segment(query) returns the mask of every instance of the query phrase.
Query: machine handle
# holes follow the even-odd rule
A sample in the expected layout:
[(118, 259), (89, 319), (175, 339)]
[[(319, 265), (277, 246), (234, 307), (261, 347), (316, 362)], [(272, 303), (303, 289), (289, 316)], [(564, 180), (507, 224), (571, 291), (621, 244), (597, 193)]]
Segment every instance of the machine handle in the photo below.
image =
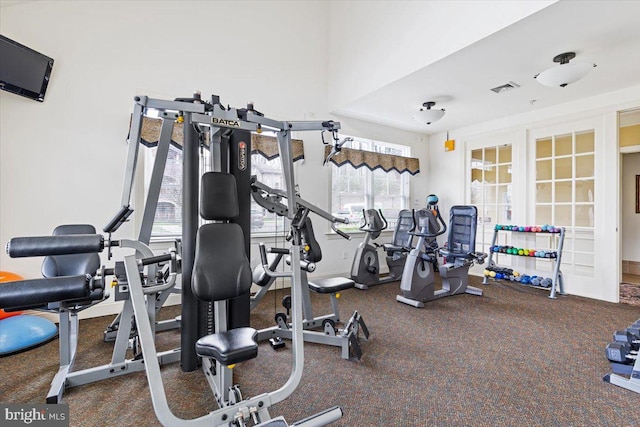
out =
[(334, 223), (331, 224), (331, 229), (336, 233), (347, 240), (351, 240), (351, 236), (345, 233), (338, 229), (337, 228)]
[(364, 223), (358, 228), (361, 230), (366, 231), (364, 230), (367, 225), (366, 217), (366, 213), (365, 209), (362, 209), (362, 216), (364, 220)]
[(152, 286), (145, 286), (143, 290), (145, 294), (151, 294), (165, 291), (174, 287), (177, 280), (178, 268), (178, 264), (175, 251), (173, 250), (169, 253), (145, 258), (138, 260), (138, 264), (143, 266), (147, 265), (158, 264), (163, 262), (172, 261), (169, 265), (169, 273), (164, 283), (159, 284)]
[(146, 265), (157, 264), (162, 262), (171, 261), (172, 257), (172, 254), (162, 254), (164, 255), (160, 255), (152, 257), (141, 259), (140, 262), (142, 265)]
[(388, 228), (388, 223), (382, 212), (381, 208), (377, 210), (381, 220), (382, 220), (382, 226), (378, 228), (374, 228), (372, 223), (367, 220), (366, 212), (364, 208), (362, 211), (364, 222), (359, 228), (362, 231), (367, 232), (378, 233), (383, 231)]
[(383, 229), (384, 230), (388, 228), (388, 223), (386, 219), (383, 214), (381, 209), (378, 209), (380, 216), (384, 224)]
[(349, 224), (350, 222), (348, 218), (335, 217), (331, 216), (331, 222), (335, 223), (336, 222), (344, 224)]
[(415, 218), (415, 210), (413, 210), (413, 220), (414, 226), (408, 234), (420, 237), (434, 238), (443, 234), (447, 231), (447, 227), (446, 223), (442, 217), (439, 210), (437, 206), (432, 210), (432, 214), (435, 211), (436, 220), (440, 222), (440, 229), (435, 233), (423, 233), (414, 231), (418, 226), (418, 222)]
[[(259, 248), (262, 265), (265, 273), (266, 274), (271, 277), (291, 277), (293, 272), (276, 272), (271, 269), (268, 262), (267, 255), (267, 250), (263, 242), (259, 242)], [(287, 254), (291, 251), (280, 248), (272, 248), (268, 251), (280, 254), (282, 253)], [(281, 252), (285, 250), (287, 252)]]
[[(263, 263), (263, 266), (268, 265), (266, 250), (265, 246), (263, 243), (259, 243), (259, 249), (262, 265)], [(266, 271), (268, 270), (266, 269), (265, 269)]]
[(268, 249), (269, 254), (270, 253), (281, 254), (286, 255), (290, 254), (290, 250), (285, 248), (282, 248), (272, 247)]

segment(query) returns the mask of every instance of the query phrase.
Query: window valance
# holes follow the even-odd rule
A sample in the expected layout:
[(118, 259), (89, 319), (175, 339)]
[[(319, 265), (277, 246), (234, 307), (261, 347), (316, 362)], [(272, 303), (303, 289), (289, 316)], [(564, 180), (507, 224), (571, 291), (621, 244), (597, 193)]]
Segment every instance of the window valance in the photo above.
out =
[[(355, 168), (366, 167), (372, 171), (377, 169), (381, 169), (387, 172), (394, 170), (400, 173), (408, 173), (415, 175), (420, 172), (419, 167), (419, 159), (394, 155), (361, 150), (348, 148), (343, 148), (340, 152), (335, 154), (329, 161), (339, 167), (348, 164)], [(325, 157), (328, 156), (332, 148), (329, 144), (325, 148)]]
[[(269, 160), (279, 157), (277, 138), (272, 136), (256, 134), (252, 134), (251, 141), (251, 152), (256, 153), (261, 155)], [(297, 139), (292, 139), (292, 153), (293, 161), (302, 160), (304, 159), (304, 149), (303, 140)]]
[[(272, 136), (256, 134), (252, 133), (251, 140), (252, 154), (259, 154), (270, 160), (279, 157), (277, 138)], [(162, 119), (143, 117), (141, 132), (141, 141), (145, 146), (152, 147), (157, 145), (159, 139), (162, 123)], [(175, 123), (172, 131), (171, 142), (176, 148), (181, 149), (183, 142), (183, 123)], [(303, 141), (299, 139), (292, 139), (293, 160), (295, 161), (304, 159), (304, 150)]]

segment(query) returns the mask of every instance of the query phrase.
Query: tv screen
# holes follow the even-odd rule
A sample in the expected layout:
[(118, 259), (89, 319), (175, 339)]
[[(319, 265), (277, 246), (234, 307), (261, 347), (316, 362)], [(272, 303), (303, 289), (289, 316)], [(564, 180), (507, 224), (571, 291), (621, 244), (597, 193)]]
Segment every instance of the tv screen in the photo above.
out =
[(0, 89), (42, 102), (46, 92), (54, 60), (0, 34)]

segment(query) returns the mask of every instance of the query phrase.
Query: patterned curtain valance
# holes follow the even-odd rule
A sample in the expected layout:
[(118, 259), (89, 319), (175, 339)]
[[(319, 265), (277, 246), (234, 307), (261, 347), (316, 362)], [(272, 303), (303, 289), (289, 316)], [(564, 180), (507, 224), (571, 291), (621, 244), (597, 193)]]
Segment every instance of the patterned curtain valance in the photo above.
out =
[[(279, 156), (278, 146), (276, 137), (257, 134), (252, 134), (251, 140), (252, 152), (259, 154), (270, 160)], [(160, 134), (162, 123), (162, 119), (143, 117), (141, 132), (141, 142), (146, 146), (152, 147), (157, 145)], [(183, 140), (183, 123), (177, 123), (173, 126), (171, 141), (172, 145), (180, 149), (182, 148)], [(303, 141), (298, 139), (292, 139), (293, 161), (304, 160), (304, 150)]]
[[(412, 176), (420, 172), (419, 167), (419, 159), (415, 158), (386, 154), (347, 148), (343, 148), (340, 152), (334, 155), (330, 161), (339, 167), (348, 164), (355, 168), (366, 167), (372, 171), (377, 169), (381, 169), (387, 172), (394, 170), (400, 173), (409, 172)], [(325, 157), (329, 155), (332, 147), (328, 144), (325, 148)]]
[[(141, 132), (141, 141), (145, 146), (152, 147), (156, 146), (158, 142), (162, 125), (162, 119), (143, 117)], [(172, 128), (171, 144), (181, 149), (184, 137), (183, 134), (183, 123), (176, 123)]]
[[(251, 141), (251, 152), (259, 154), (270, 160), (279, 156), (277, 137), (257, 134), (252, 134)], [(304, 160), (304, 149), (303, 140), (297, 139), (292, 139), (292, 153), (293, 161)]]

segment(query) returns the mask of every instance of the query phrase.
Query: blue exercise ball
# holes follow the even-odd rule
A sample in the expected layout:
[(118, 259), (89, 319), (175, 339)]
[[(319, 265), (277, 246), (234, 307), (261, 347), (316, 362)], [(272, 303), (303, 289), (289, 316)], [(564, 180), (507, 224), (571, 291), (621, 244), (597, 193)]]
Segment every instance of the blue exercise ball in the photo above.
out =
[(0, 320), (0, 356), (7, 355), (27, 350), (38, 345), (45, 343), (56, 337), (58, 331), (56, 324), (42, 317), (31, 315), (20, 315)]

